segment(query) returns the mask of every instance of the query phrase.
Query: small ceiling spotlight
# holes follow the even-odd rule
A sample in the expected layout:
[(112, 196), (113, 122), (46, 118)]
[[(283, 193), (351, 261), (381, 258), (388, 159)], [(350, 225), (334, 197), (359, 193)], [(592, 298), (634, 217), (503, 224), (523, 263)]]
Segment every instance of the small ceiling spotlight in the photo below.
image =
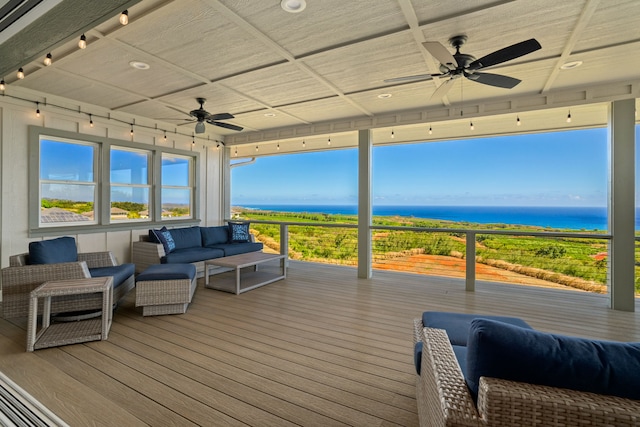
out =
[(393, 129), (392, 128), (391, 134), (391, 138), (393, 139), (395, 138), (395, 134)]
[(517, 117), (516, 124), (517, 126), (521, 126), (521, 121), (518, 115)]
[(167, 136), (166, 131), (164, 131), (164, 135), (163, 138), (164, 142), (167, 142)]
[(306, 147), (306, 143), (304, 139), (303, 138), (302, 145), (304, 149)]
[(380, 99), (388, 99), (392, 97), (392, 94), (390, 93), (383, 93), (376, 96)]
[(40, 116), (39, 102), (36, 102), (36, 107), (37, 105), (36, 112), (36, 117), (39, 118)]
[(281, 0), (281, 8), (285, 11), (291, 13), (298, 13), (303, 11), (306, 7), (306, 0)]
[(23, 68), (22, 67), (20, 68), (19, 69), (17, 73), (17, 78), (20, 79), (24, 79), (25, 76)]
[(475, 128), (472, 121), (470, 121), (470, 130), (472, 130), (472, 132)]
[(256, 152), (260, 151), (259, 150), (259, 146), (256, 145)]
[(135, 135), (134, 134), (133, 124), (131, 124), (130, 133), (131, 136)]
[(0, 90), (3, 91), (6, 89), (6, 85), (4, 79), (1, 79), (0, 82)]
[(119, 21), (122, 25), (126, 25), (129, 23), (128, 10), (124, 10), (120, 15), (119, 17)]
[(220, 146), (220, 145), (219, 141), (216, 145), (216, 149), (219, 150)]
[(87, 47), (87, 43), (85, 34), (83, 33), (80, 38), (79, 43), (78, 41), (78, 46), (80, 49), (84, 49)]
[(238, 153), (237, 146), (235, 149), (234, 155), (237, 157)]
[(581, 61), (570, 61), (572, 62), (567, 62), (565, 63), (561, 66), (560, 67), (561, 70), (568, 70), (576, 68), (582, 65), (584, 63)]
[(432, 135), (433, 132), (432, 127), (431, 125), (429, 128), (428, 134), (429, 132), (429, 135)]
[(52, 57), (51, 53), (48, 53), (43, 61), (44, 65), (46, 66), (50, 66), (52, 63)]
[(92, 119), (92, 114), (89, 114), (89, 120), (90, 118), (89, 123), (90, 127), (92, 128), (94, 127), (94, 123)]
[(331, 145), (331, 139), (329, 136), (328, 141), (328, 145)]
[(570, 110), (569, 110), (566, 120), (567, 123), (571, 123), (572, 119), (571, 115)]

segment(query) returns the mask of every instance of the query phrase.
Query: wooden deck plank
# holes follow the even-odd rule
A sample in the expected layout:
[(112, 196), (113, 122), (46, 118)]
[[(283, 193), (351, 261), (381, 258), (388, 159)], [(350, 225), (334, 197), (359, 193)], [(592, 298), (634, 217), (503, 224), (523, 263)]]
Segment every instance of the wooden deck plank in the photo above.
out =
[(608, 310), (606, 296), (536, 287), (477, 282), (475, 292), (466, 292), (462, 280), (402, 273), (375, 271), (372, 280), (358, 279), (354, 268), (291, 261), (287, 279), (238, 295), (203, 288), (202, 278), (187, 314), (145, 317), (134, 306), (135, 292), (131, 292), (116, 312), (108, 340), (49, 349), (26, 353), (26, 321), (0, 321), (0, 369), (70, 425), (255, 425), (294, 425), (418, 426), (412, 348), (412, 320), (427, 310), (518, 316), (542, 331), (621, 341), (640, 341), (640, 303), (634, 313)]

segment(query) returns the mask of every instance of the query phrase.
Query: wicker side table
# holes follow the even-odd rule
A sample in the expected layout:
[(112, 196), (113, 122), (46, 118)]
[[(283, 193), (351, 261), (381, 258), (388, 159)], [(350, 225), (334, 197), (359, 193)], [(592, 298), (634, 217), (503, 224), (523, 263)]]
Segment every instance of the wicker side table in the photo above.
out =
[[(27, 351), (45, 348), (98, 340), (106, 340), (112, 323), (113, 287), (113, 277), (105, 277), (61, 280), (49, 281), (44, 283), (30, 293), (30, 301), (27, 334)], [(72, 322), (58, 323), (51, 324), (51, 298), (56, 296), (88, 294), (90, 293), (102, 293), (102, 313), (100, 317)], [(38, 305), (38, 298), (44, 298), (41, 330), (37, 331)]]

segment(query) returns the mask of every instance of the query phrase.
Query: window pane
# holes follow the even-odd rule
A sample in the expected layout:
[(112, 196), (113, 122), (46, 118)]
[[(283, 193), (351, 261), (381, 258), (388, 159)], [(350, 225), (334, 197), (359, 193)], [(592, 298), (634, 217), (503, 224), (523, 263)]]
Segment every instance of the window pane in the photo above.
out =
[(149, 218), (149, 187), (116, 186), (111, 186), (111, 202), (110, 217), (112, 221), (138, 219), (145, 219)]
[(111, 183), (130, 184), (139, 184), (144, 185), (148, 184), (148, 161), (149, 157), (148, 152), (117, 149), (111, 149), (110, 174)]
[(60, 225), (61, 222), (68, 226), (71, 223), (80, 223), (93, 222), (95, 218), (94, 205), (95, 185), (53, 184), (45, 183), (41, 185), (41, 197), (40, 224), (53, 224)]
[(163, 154), (162, 159), (162, 186), (190, 186), (190, 177), (191, 159), (187, 158)]
[(40, 143), (40, 178), (44, 180), (69, 181), (94, 182), (94, 166), (95, 146), (42, 139)]
[(162, 218), (191, 217), (191, 189), (170, 189), (164, 188), (161, 193), (162, 201)]

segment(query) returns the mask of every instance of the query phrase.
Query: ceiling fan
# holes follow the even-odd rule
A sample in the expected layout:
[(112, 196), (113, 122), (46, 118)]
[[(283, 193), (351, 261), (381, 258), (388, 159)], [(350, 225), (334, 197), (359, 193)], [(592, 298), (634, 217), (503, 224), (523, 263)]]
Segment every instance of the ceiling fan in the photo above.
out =
[(177, 126), (179, 126), (191, 123), (196, 122), (195, 131), (196, 134), (200, 134), (205, 132), (205, 122), (220, 127), (237, 131), (243, 130), (243, 127), (238, 126), (231, 124), (218, 121), (221, 120), (226, 120), (235, 118), (232, 114), (228, 113), (211, 114), (202, 107), (207, 100), (204, 98), (196, 98), (196, 101), (200, 104), (200, 108), (192, 110), (187, 114), (196, 119), (183, 119), (188, 121)]
[(431, 55), (440, 62), (440, 73), (409, 76), (388, 79), (383, 81), (390, 83), (417, 80), (428, 80), (437, 77), (449, 77), (433, 93), (432, 98), (443, 98), (452, 86), (452, 82), (461, 77), (486, 85), (510, 89), (522, 81), (512, 77), (498, 74), (479, 72), (481, 70), (528, 54), (542, 48), (540, 43), (533, 38), (504, 48), (477, 59), (472, 55), (460, 53), (460, 48), (467, 40), (467, 35), (457, 35), (449, 39), (449, 43), (457, 50), (453, 55), (438, 41), (427, 41), (422, 44)]

